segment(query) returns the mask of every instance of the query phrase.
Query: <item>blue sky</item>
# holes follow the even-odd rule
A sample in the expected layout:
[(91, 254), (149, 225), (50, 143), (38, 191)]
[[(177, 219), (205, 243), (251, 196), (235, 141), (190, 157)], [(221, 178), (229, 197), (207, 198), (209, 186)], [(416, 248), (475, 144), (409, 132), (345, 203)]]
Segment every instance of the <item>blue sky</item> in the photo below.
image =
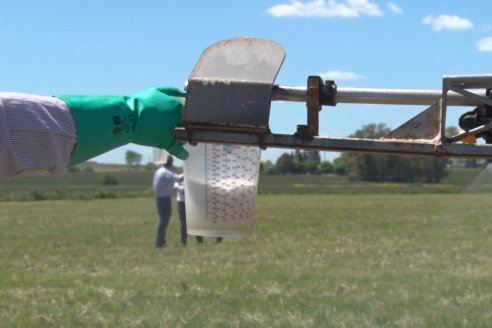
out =
[[(208, 46), (222, 39), (240, 36), (255, 36), (269, 38), (284, 46), (287, 56), (276, 82), (282, 85), (305, 85), (307, 76), (317, 74), (327, 78), (334, 78), (339, 87), (440, 89), (443, 74), (479, 74), (492, 73), (492, 25), (488, 11), (489, 1), (439, 1), (301, 0), (199, 1), (184, 0), (176, 1), (95, 1), (37, 1), (15, 0), (1, 3), (0, 90), (23, 92), (46, 95), (67, 94), (131, 94), (151, 86), (164, 85), (183, 86), (201, 53)], [(384, 122), (393, 129), (424, 108), (414, 107), (339, 104), (336, 108), (325, 107), (320, 116), (320, 133), (326, 136), (345, 137), (365, 124)], [(270, 121), (272, 132), (293, 133), (297, 125), (305, 122), (305, 109), (302, 103), (273, 103)], [(145, 162), (150, 158), (151, 148), (130, 145), (96, 158), (99, 162), (124, 162), (124, 152), (130, 149), (143, 153)], [(261, 159), (274, 159), (285, 150), (266, 150)], [(457, 119), (463, 108), (449, 113), (448, 124), (457, 126)], [(326, 153), (324, 157), (329, 160), (338, 154)]]

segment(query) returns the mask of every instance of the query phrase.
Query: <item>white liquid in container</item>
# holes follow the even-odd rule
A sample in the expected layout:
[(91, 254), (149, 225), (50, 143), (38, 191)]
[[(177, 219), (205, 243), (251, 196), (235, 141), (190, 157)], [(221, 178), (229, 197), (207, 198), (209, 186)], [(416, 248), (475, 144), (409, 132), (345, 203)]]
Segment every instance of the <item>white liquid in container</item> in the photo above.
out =
[(200, 144), (194, 147), (186, 146), (191, 156), (184, 162), (185, 184), (185, 191), (188, 232), (193, 235), (212, 236), (241, 236), (251, 234), (254, 224), (254, 216), (259, 172), (260, 156), (261, 152), (259, 148), (243, 146)]

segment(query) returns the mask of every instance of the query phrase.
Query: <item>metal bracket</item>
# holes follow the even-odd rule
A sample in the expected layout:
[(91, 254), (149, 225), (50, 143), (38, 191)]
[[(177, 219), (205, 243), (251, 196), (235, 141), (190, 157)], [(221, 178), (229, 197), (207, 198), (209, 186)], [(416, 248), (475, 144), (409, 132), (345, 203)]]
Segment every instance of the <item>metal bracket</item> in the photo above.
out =
[(319, 113), (323, 107), (321, 102), (323, 81), (319, 76), (309, 76), (307, 82), (307, 97), (306, 101), (307, 113), (307, 125), (298, 125), (296, 134), (299, 138), (307, 140), (311, 139), (315, 136), (319, 136)]

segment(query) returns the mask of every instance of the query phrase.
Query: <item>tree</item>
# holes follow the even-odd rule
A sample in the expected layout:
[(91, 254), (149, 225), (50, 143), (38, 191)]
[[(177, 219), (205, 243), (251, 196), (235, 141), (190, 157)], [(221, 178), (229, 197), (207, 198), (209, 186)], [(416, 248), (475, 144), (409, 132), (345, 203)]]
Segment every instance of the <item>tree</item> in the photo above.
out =
[(318, 169), (321, 174), (328, 174), (333, 172), (334, 171), (334, 167), (332, 163), (329, 161), (323, 161), (318, 165)]
[(293, 155), (288, 153), (283, 153), (277, 160), (275, 164), (275, 172), (279, 174), (284, 174), (293, 173), (294, 171), (294, 157)]
[(447, 164), (448, 160), (447, 159), (429, 158), (422, 158), (420, 162), (422, 174), (425, 182), (434, 183), (439, 183), (448, 173), (446, 169)]
[(311, 160), (315, 162), (316, 164), (320, 164), (321, 162), (321, 158), (318, 150), (314, 150), (312, 151), (305, 151), (305, 159), (307, 160)]
[(450, 126), (446, 128), (445, 132), (445, 136), (448, 138), (456, 135), (459, 134), (459, 129), (457, 127), (453, 126)]
[[(365, 154), (349, 154), (349, 169), (352, 176), (357, 179), (369, 181), (385, 181), (385, 177), (389, 174), (386, 163), (388, 156)], [(384, 136), (391, 131), (383, 122), (378, 124), (371, 124), (365, 125), (349, 137), (357, 138), (376, 139)]]
[(343, 154), (342, 155), (334, 159), (333, 163), (334, 171), (336, 174), (341, 175), (345, 175), (347, 174), (349, 170), (350, 158), (347, 154)]
[(293, 167), (290, 173), (295, 174), (303, 174), (305, 173), (304, 162), (305, 161), (301, 160), (294, 159), (293, 162)]
[(138, 153), (131, 150), (128, 150), (125, 154), (125, 160), (128, 166), (133, 167), (137, 167), (139, 166), (142, 159), (142, 155)]
[(263, 174), (272, 175), (270, 174), (275, 174), (275, 165), (269, 160), (265, 161), (260, 163), (260, 173)]
[[(385, 181), (400, 182), (415, 182), (419, 181), (432, 182), (440, 182), (442, 178), (446, 175), (447, 160), (411, 156), (391, 155), (353, 154), (349, 154), (349, 165), (350, 175), (356, 179), (368, 181), (376, 181), (381, 182)], [(376, 139), (383, 137), (391, 131), (383, 122), (378, 124), (373, 124), (365, 125), (349, 137)]]
[(108, 186), (115, 186), (119, 184), (119, 183), (116, 177), (110, 174), (106, 174), (103, 178), (102, 183), (103, 185)]
[(305, 159), (304, 154), (304, 152), (298, 149), (295, 149), (294, 152), (293, 159), (297, 161), (301, 162)]
[(318, 165), (318, 164), (315, 160), (311, 159), (308, 159), (303, 162), (303, 173), (306, 174), (314, 175), (319, 174)]

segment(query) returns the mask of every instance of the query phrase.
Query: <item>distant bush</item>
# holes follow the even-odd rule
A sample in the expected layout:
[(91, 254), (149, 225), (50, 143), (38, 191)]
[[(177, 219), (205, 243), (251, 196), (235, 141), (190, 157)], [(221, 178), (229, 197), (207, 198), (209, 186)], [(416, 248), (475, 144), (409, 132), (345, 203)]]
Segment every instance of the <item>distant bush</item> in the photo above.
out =
[(82, 171), (85, 172), (93, 172), (95, 171), (94, 167), (90, 166), (87, 166), (83, 167)]
[(102, 199), (117, 198), (115, 194), (110, 191), (99, 189), (94, 192), (94, 199)]
[(119, 183), (116, 177), (110, 174), (106, 174), (103, 178), (102, 183), (103, 185), (108, 186), (115, 186), (119, 184)]
[(81, 172), (81, 171), (80, 167), (76, 166), (72, 166), (68, 168), (68, 172), (73, 173), (77, 173)]
[(37, 189), (33, 189), (31, 192), (32, 199), (36, 201), (40, 201), (47, 200), (47, 196), (44, 193)]
[(318, 166), (319, 172), (322, 174), (328, 174), (334, 172), (334, 166), (331, 162), (327, 161), (322, 161)]
[(145, 166), (145, 170), (149, 171), (153, 171), (156, 170), (158, 166), (155, 164), (151, 162), (147, 163)]

